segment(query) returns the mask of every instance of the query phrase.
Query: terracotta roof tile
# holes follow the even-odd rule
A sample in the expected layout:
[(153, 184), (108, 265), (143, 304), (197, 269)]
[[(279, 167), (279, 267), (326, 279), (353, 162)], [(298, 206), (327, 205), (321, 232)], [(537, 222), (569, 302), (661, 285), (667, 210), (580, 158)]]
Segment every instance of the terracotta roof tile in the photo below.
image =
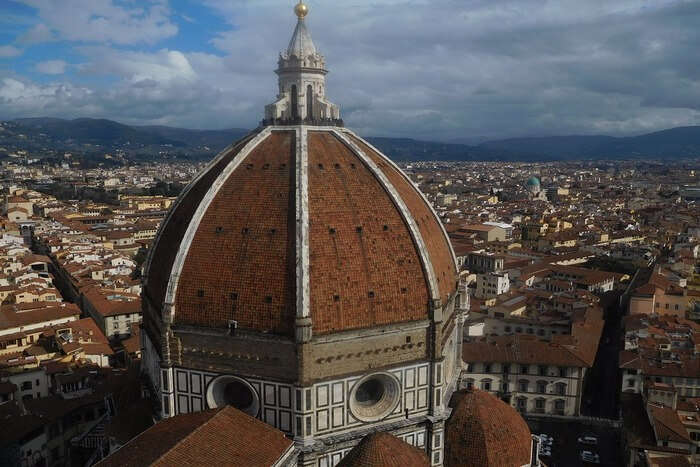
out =
[(221, 465), (232, 466), (268, 467), (273, 465), (289, 452), (293, 443), (276, 429), (230, 406), (225, 408), (175, 416), (153, 426), (129, 442), (113, 454), (96, 465), (103, 467), (114, 466), (163, 466), (180, 465), (208, 467)]
[(189, 191), (178, 200), (173, 206), (171, 215), (167, 222), (167, 229), (161, 227), (160, 236), (155, 243), (151, 254), (152, 258), (150, 268), (150, 274), (145, 292), (154, 304), (161, 304), (164, 300), (171, 269), (177, 253), (179, 243), (184, 235), (190, 221), (200, 202), (217, 177), (253, 135), (251, 134), (240, 141), (227, 153), (222, 156), (199, 180), (189, 187)]
[[(296, 199), (295, 176), (296, 156), (295, 131), (286, 129), (273, 131), (254, 148), (224, 183), (208, 207), (193, 238), (179, 278), (175, 300), (175, 324), (226, 327), (231, 319), (237, 321), (239, 328), (289, 336), (293, 335), (296, 306)], [(430, 304), (427, 277), (412, 235), (388, 191), (350, 148), (328, 131), (310, 131), (308, 139), (310, 305), (314, 333), (318, 334), (428, 318)], [(437, 218), (412, 184), (382, 156), (368, 149), (368, 154), (385, 173), (411, 212), (423, 237), (436, 277), (440, 295), (445, 303), (456, 290), (456, 271), (450, 246)], [(191, 217), (215, 178), (233, 158), (225, 157), (181, 198), (170, 219), (161, 229), (160, 238), (155, 246), (145, 294), (156, 309), (162, 306), (175, 255)], [(160, 318), (157, 311), (143, 318), (146, 330), (153, 333)]]
[(448, 297), (455, 292), (457, 279), (457, 267), (454, 261), (450, 243), (443, 233), (440, 221), (432, 211), (430, 207), (422, 198), (417, 188), (401, 173), (388, 162), (386, 158), (370, 148), (363, 140), (352, 137), (356, 144), (378, 165), (397, 191), (413, 216), (417, 224), (427, 248), (434, 271), (437, 277), (440, 294), (443, 304), (447, 303)]
[(647, 408), (653, 425), (657, 440), (663, 440), (681, 443), (693, 443), (688, 432), (679, 418), (678, 414), (674, 409), (667, 407), (661, 407), (648, 403)]
[(190, 247), (178, 285), (175, 308), (175, 322), (225, 328), (229, 320), (236, 320), (240, 328), (292, 335), (295, 315), (295, 280), (294, 154), (294, 131), (274, 132), (254, 149), (223, 185), (205, 213)]
[(311, 313), (314, 333), (323, 333), (428, 318), (428, 291), (426, 279), (410, 231), (385, 190), (371, 172), (343, 143), (328, 132), (309, 132), (309, 201)]
[(418, 467), (431, 465), (425, 451), (411, 446), (403, 441), (388, 433), (380, 432), (375, 432), (364, 437), (361, 442), (350, 451), (336, 466), (341, 467)]
[(514, 408), (488, 393), (480, 390), (456, 392), (453, 396), (450, 405), (454, 409), (446, 423), (445, 434), (445, 451), (444, 466), (451, 467), (470, 465), (485, 467), (518, 467), (530, 463), (531, 433), (526, 423)]

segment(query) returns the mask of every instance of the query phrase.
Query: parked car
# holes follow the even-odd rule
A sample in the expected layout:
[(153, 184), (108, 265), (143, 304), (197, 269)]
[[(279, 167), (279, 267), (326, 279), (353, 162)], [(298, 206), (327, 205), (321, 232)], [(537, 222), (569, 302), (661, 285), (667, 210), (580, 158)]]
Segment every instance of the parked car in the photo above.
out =
[(594, 453), (590, 451), (581, 451), (581, 460), (585, 462), (599, 464), (600, 460), (599, 455)]
[(591, 435), (587, 435), (578, 438), (578, 442), (582, 444), (593, 445), (597, 445), (598, 441), (597, 437)]

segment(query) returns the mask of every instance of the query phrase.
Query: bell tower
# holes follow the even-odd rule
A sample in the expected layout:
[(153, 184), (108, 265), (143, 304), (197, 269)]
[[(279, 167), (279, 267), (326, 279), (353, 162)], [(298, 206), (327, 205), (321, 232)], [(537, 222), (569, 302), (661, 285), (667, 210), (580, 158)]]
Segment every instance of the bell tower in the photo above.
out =
[(305, 21), (310, 8), (300, 0), (294, 9), (298, 21), (287, 50), (281, 53), (278, 60), (278, 68), (276, 72), (279, 78), (279, 87), (277, 101), (265, 107), (265, 119), (262, 125), (279, 124), (315, 124), (341, 126), (340, 113), (338, 106), (328, 101), (325, 96), (325, 76), (328, 72), (325, 68), (325, 59), (316, 49)]

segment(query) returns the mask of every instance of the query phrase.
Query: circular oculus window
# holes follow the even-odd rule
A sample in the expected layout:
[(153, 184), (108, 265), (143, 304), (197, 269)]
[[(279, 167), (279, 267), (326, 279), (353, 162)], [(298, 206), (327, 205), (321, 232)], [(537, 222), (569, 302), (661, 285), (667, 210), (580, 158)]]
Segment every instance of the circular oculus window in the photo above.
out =
[(352, 413), (358, 420), (366, 422), (372, 422), (380, 420), (389, 415), (396, 407), (400, 399), (400, 387), (398, 379), (394, 376), (388, 373), (377, 373), (367, 376), (356, 383), (351, 392), (349, 406)]
[(240, 378), (233, 376), (220, 376), (212, 381), (208, 386), (206, 394), (207, 403), (210, 408), (215, 408), (227, 406), (232, 406), (254, 417), (258, 415), (260, 405), (259, 398), (254, 388), (246, 381)]

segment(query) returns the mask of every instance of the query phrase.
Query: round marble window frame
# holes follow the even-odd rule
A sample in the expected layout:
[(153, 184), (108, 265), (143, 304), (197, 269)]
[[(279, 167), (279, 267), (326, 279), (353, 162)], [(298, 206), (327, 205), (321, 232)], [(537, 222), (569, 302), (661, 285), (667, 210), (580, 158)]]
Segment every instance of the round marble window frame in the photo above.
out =
[[(377, 372), (365, 376), (356, 382), (351, 390), (348, 403), (351, 414), (357, 419), (367, 423), (380, 421), (384, 419), (392, 413), (401, 400), (401, 386), (400, 382), (396, 376), (390, 373), (384, 372)], [(382, 386), (383, 393), (379, 401), (370, 406), (365, 406), (357, 401), (357, 392), (361, 386), (371, 380), (379, 380)]]
[(221, 391), (221, 397), (223, 397), (223, 392), (226, 386), (231, 383), (236, 382), (240, 383), (251, 393), (253, 401), (251, 405), (246, 409), (238, 409), (245, 413), (254, 417), (257, 417), (259, 413), (261, 405), (259, 395), (253, 386), (249, 382), (242, 378), (232, 375), (221, 375), (212, 380), (209, 384), (206, 391), (206, 401), (209, 408), (217, 408), (226, 406), (226, 404), (217, 404), (216, 390)]

